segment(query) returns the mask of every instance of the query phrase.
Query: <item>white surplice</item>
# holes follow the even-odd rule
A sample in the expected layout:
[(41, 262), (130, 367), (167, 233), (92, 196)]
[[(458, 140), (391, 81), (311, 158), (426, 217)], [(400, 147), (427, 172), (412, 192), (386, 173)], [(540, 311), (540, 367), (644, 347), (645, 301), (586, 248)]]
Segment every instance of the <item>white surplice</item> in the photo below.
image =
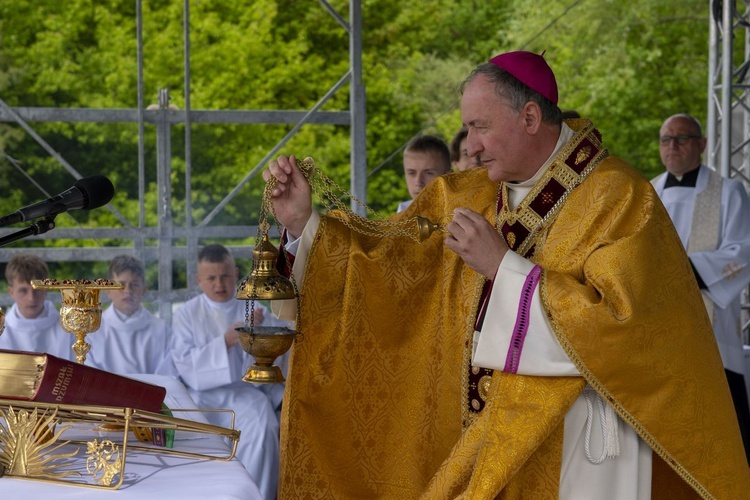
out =
[(67, 360), (75, 360), (75, 355), (71, 347), (76, 340), (75, 336), (65, 331), (60, 324), (59, 313), (52, 302), (47, 300), (41, 313), (38, 317), (31, 319), (23, 317), (18, 310), (17, 305), (13, 304), (6, 314), (5, 332), (0, 337), (0, 349), (16, 350), (48, 353)]
[(401, 202), (398, 204), (396, 212), (398, 213), (404, 211), (413, 201), (413, 199), (409, 199), (411, 200), (406, 200)]
[[(173, 319), (172, 342), (172, 356), (180, 377), (198, 406), (202, 408), (232, 409), (235, 413), (235, 427), (241, 431), (237, 455), (266, 499), (271, 500), (276, 498), (279, 464), (279, 424), (277, 415), (268, 396), (257, 387), (241, 380), (252, 358), (244, 352), (239, 344), (228, 349), (223, 335), (232, 323), (245, 321), (245, 302), (233, 299), (226, 302), (212, 302), (204, 293), (188, 301), (175, 311)], [(212, 424), (228, 426), (225, 415), (220, 413), (205, 413)], [(254, 308), (264, 310), (264, 325), (277, 320), (259, 303)]]
[[(559, 498), (565, 500), (647, 500), (651, 498), (652, 451), (625, 422), (615, 416), (611, 424), (616, 425), (619, 439), (619, 455), (595, 464), (604, 449), (604, 431), (597, 411), (607, 403), (588, 387), (565, 416)], [(535, 265), (530, 261), (509, 251), (502, 261), (495, 278), (481, 332), (476, 333), (472, 365), (503, 371), (515, 322), (507, 319), (517, 317), (524, 284)], [(533, 376), (580, 376), (579, 372), (560, 346), (552, 330), (540, 299), (538, 286), (532, 296), (528, 330), (516, 373)], [(293, 270), (296, 282), (301, 283), (309, 251), (320, 221), (319, 215), (314, 211), (301, 236), (286, 246), (288, 252), (295, 255)], [(564, 123), (555, 150), (533, 178), (519, 184), (508, 184), (511, 208), (515, 207), (531, 189), (563, 146), (575, 133)], [(275, 313), (282, 318), (291, 320), (296, 309), (295, 301), (272, 302)], [(588, 409), (587, 397), (592, 406), (593, 413), (589, 435), (589, 453), (585, 446)]]
[(131, 316), (125, 316), (112, 305), (102, 313), (101, 327), (98, 331), (86, 337), (91, 346), (86, 363), (101, 369), (120, 374), (158, 374), (176, 377), (178, 374), (172, 360), (169, 333), (166, 323), (142, 306)]
[[(723, 178), (721, 189), (721, 213), (717, 246), (715, 250), (691, 253), (688, 256), (708, 289), (702, 291), (714, 303), (712, 319), (714, 331), (725, 368), (746, 377), (746, 386), (750, 390), (746, 372), (741, 331), (741, 293), (750, 282), (750, 201), (743, 185), (739, 181)], [(695, 187), (672, 186), (664, 190), (667, 174), (663, 173), (652, 181), (676, 228), (683, 245), (687, 248), (689, 242), (696, 196), (707, 188), (709, 174), (708, 167), (701, 164)]]

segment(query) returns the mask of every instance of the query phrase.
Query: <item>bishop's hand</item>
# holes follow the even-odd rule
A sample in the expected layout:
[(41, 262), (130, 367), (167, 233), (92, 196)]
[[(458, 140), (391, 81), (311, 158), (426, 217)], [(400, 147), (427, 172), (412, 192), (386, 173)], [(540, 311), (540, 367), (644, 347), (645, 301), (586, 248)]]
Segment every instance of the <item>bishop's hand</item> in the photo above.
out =
[(286, 228), (291, 239), (295, 239), (300, 236), (312, 213), (312, 204), (311, 187), (308, 181), (297, 165), (295, 157), (292, 155), (288, 157), (282, 155), (276, 160), (269, 162), (268, 169), (263, 172), (263, 177), (266, 182), (273, 178), (277, 179), (271, 193), (271, 201), (278, 222)]
[(501, 262), (509, 248), (499, 233), (482, 215), (467, 208), (457, 208), (454, 212), (452, 221), (444, 227), (449, 233), (445, 240), (446, 246), (460, 257), (471, 268), (489, 279), (493, 279)]

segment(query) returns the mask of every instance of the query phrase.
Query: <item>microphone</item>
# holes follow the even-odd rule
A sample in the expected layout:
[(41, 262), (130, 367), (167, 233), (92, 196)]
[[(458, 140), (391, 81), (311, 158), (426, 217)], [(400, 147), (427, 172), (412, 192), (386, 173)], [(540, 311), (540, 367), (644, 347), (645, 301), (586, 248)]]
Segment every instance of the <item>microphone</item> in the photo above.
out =
[(6, 226), (43, 217), (51, 216), (71, 210), (83, 209), (88, 210), (100, 207), (106, 204), (114, 197), (114, 186), (107, 177), (100, 175), (94, 175), (77, 180), (73, 187), (49, 199), (25, 207), (13, 213), (0, 218), (0, 227)]

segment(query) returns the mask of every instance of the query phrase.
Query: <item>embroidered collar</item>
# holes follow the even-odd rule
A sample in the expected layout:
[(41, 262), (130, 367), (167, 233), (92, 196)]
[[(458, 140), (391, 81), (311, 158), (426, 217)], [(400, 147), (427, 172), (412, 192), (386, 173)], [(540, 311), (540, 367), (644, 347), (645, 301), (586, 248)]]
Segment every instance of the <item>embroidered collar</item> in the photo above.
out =
[(501, 182), (498, 189), (498, 204), (497, 225), (511, 250), (525, 257), (532, 255), (536, 243), (543, 230), (553, 222), (571, 191), (584, 180), (600, 161), (608, 155), (608, 151), (601, 145), (601, 136), (589, 120), (585, 120), (583, 126), (568, 143), (564, 145), (536, 184), (515, 209), (510, 210), (507, 185)]

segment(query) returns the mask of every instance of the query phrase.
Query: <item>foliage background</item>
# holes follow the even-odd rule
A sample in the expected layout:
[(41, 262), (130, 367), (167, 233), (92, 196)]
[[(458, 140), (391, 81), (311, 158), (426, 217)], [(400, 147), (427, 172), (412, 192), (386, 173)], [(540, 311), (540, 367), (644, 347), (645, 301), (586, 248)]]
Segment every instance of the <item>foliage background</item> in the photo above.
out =
[[(559, 79), (561, 106), (593, 119), (611, 152), (631, 162), (650, 178), (661, 170), (656, 139), (661, 121), (675, 112), (689, 112), (706, 121), (709, 15), (705, 0), (631, 0), (564, 0), (541, 2), (518, 0), (362, 0), (364, 81), (367, 95), (368, 204), (381, 213), (391, 213), (398, 202), (409, 197), (402, 178), (400, 150), (417, 133), (435, 133), (449, 140), (461, 124), (457, 88), (470, 69), (501, 51), (523, 49), (544, 54)], [(191, 4), (191, 103), (192, 109), (307, 110), (349, 69), (348, 35), (330, 14), (315, 0), (192, 0)], [(135, 0), (0, 1), (0, 96), (10, 107), (135, 108), (137, 104)], [(194, 125), (192, 131), (192, 217), (200, 221), (292, 127), (277, 125)], [(137, 126), (133, 124), (38, 123), (32, 127), (84, 176), (102, 172), (116, 184), (115, 208), (138, 224)], [(0, 212), (7, 213), (44, 198), (29, 177), (53, 195), (71, 186), (71, 176), (16, 124), (0, 124)], [(184, 108), (183, 59), (183, 1), (143, 0), (146, 105), (156, 101), (158, 89), (169, 88), (174, 106)], [(314, 156), (318, 165), (341, 186), (349, 186), (349, 127), (309, 124), (296, 135), (283, 152)], [(249, 224), (257, 214), (262, 181), (255, 177), (215, 220), (215, 224)], [(185, 221), (184, 161), (184, 128), (175, 126), (172, 135), (173, 213), (177, 224)], [(154, 129), (146, 127), (147, 225), (156, 225), (156, 169)], [(105, 209), (59, 217), (58, 224), (117, 228), (121, 224)], [(42, 245), (128, 245), (128, 241), (46, 241)], [(347, 85), (323, 109), (348, 110)], [(83, 272), (77, 263), (54, 263), (57, 272), (81, 276)], [(329, 4), (348, 20), (348, 0), (330, 0)], [(100, 263), (85, 272), (102, 275), (107, 263)]]

